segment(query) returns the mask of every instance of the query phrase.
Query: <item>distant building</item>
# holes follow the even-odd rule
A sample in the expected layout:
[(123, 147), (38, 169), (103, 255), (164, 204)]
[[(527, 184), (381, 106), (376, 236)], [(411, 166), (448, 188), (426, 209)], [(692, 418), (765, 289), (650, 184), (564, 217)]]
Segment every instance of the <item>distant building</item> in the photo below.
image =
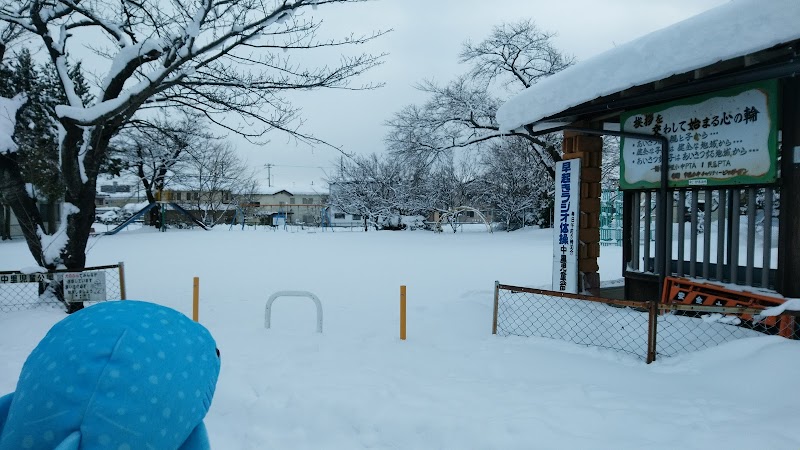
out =
[(247, 214), (262, 218), (262, 224), (274, 224), (274, 217), (284, 217), (287, 224), (319, 225), (322, 221), (323, 215), (327, 206), (328, 196), (327, 189), (320, 189), (314, 186), (308, 187), (293, 187), (289, 188), (275, 187), (264, 189), (259, 193), (248, 196), (248, 201), (240, 204)]

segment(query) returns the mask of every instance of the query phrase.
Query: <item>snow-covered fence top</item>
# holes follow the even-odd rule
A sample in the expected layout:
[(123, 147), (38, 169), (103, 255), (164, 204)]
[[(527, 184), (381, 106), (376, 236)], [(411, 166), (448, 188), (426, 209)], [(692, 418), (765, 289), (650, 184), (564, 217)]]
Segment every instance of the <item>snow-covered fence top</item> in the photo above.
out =
[[(524, 287), (504, 285), (497, 283), (495, 291), (493, 333), (502, 336), (540, 337), (561, 340), (591, 347), (598, 347), (632, 355), (649, 363), (660, 357), (668, 357), (700, 350), (743, 338), (770, 335), (777, 335), (796, 340), (800, 338), (800, 312), (791, 310), (795, 304), (790, 304), (786, 311), (764, 311), (760, 309), (626, 301), (549, 291)], [(757, 314), (775, 314), (768, 319)]]

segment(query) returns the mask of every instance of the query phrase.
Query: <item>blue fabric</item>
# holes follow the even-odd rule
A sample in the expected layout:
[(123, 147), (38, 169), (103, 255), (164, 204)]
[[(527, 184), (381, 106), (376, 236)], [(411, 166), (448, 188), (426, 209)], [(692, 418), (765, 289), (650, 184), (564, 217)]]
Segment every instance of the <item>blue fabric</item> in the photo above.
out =
[(118, 301), (90, 306), (69, 316), (54, 326), (25, 361), (16, 390), (6, 412), (0, 419), (0, 450), (32, 449), (37, 450), (152, 449), (165, 450), (197, 450), (210, 448), (202, 420), (210, 407), (220, 368), (215, 341), (207, 330), (177, 311), (155, 304), (133, 301)]
[(207, 431), (204, 424), (201, 422), (193, 431), (184, 443), (179, 450), (210, 450), (210, 448)]
[(0, 435), (2, 435), (3, 430), (11, 403), (13, 396), (13, 392), (12, 394), (8, 394), (0, 398)]

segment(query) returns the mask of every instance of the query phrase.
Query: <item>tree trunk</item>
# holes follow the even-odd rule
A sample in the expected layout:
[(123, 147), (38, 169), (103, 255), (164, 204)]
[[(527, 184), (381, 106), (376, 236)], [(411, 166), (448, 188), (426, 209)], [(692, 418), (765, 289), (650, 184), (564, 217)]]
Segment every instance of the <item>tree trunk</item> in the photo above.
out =
[(47, 232), (50, 236), (57, 232), (58, 224), (58, 199), (54, 198), (48, 199), (47, 208)]
[(0, 240), (6, 240), (11, 239), (10, 232), (10, 209), (5, 203), (0, 203)]
[[(137, 166), (137, 175), (142, 184), (146, 198), (149, 204), (154, 204), (157, 200), (154, 191), (162, 192), (163, 188), (163, 181), (160, 185), (156, 186), (157, 182), (151, 183), (148, 179), (145, 173), (143, 164), (139, 163)], [(161, 218), (159, 208), (154, 208), (149, 211), (149, 225), (161, 229)]]
[(5, 219), (4, 223), (0, 224), (0, 228), (1, 226), (3, 228), (6, 235), (9, 240), (12, 238), (11, 233), (11, 210), (10, 206), (6, 205), (4, 206), (5, 214)]
[[(93, 145), (84, 145), (85, 126), (65, 125), (66, 132), (61, 139), (61, 167), (66, 187), (64, 202), (77, 208), (76, 212), (69, 214), (66, 210), (61, 219), (66, 225), (65, 229), (67, 240), (59, 255), (60, 263), (70, 270), (78, 270), (86, 267), (86, 249), (95, 215), (96, 182), (100, 166), (105, 156), (112, 132), (100, 126), (94, 127), (89, 135), (89, 142)], [(67, 313), (70, 314), (83, 308), (83, 302), (67, 303)], [(83, 155), (82, 165), (79, 159), (79, 154)]]
[[(25, 182), (22, 176), (20, 167), (17, 161), (17, 153), (0, 154), (0, 193), (16, 217), (29, 249), (37, 264), (50, 270), (55, 269), (46, 265), (43, 257), (41, 241), (38, 234), (39, 229), (44, 229), (40, 213), (34, 199), (30, 197), (25, 187)], [(8, 216), (6, 220), (10, 223)]]

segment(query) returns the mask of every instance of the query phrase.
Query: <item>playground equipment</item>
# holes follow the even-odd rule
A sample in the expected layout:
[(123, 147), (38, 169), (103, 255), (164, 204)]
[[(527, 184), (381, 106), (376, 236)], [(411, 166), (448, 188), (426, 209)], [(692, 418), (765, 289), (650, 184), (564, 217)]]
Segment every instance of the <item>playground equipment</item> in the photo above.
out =
[(280, 291), (271, 295), (266, 303), (265, 312), (265, 328), (268, 329), (271, 327), (271, 307), (275, 300), (280, 297), (308, 297), (315, 303), (317, 314), (317, 332), (322, 334), (323, 326), (323, 312), (321, 303), (317, 296), (310, 292), (306, 291)]
[(246, 215), (244, 211), (238, 204), (235, 208), (235, 212), (230, 224), (229, 230), (233, 230), (232, 229), (234, 225), (240, 222), (241, 224), (241, 229), (244, 230), (246, 225), (252, 224), (251, 218)]
[(459, 207), (453, 208), (439, 216), (438, 221), (436, 219), (434, 231), (439, 232), (443, 232), (441, 224), (446, 221), (456, 223), (459, 215), (466, 212), (472, 212), (483, 221), (489, 233), (493, 232), (491, 226), (485, 216), (478, 210), (474, 208), (466, 206), (461, 206)]
[(330, 207), (324, 207), (320, 212), (320, 227), (324, 232), (326, 228), (330, 228), (333, 232), (334, 230), (331, 223), (330, 216)]
[(205, 230), (209, 230), (206, 226), (178, 204), (171, 202), (159, 202), (151, 203), (144, 207), (121, 224), (109, 231), (98, 234), (105, 235), (114, 235), (128, 226), (133, 223), (154, 208), (159, 207), (160, 209), (162, 219), (161, 223), (162, 223), (161, 231), (166, 231), (166, 226), (163, 219), (168, 206), (190, 219), (193, 223)]

